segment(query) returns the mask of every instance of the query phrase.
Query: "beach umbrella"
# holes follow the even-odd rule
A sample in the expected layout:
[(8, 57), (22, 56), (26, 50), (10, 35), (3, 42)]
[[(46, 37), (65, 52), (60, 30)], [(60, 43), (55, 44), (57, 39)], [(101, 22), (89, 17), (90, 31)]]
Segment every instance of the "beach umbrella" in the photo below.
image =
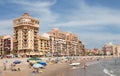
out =
[(20, 60), (16, 60), (12, 63), (16, 64), (20, 64), (22, 62)]
[(37, 63), (42, 65), (45, 66), (47, 65), (47, 63), (43, 61), (41, 62), (37, 62)]
[(33, 57), (29, 58), (29, 60), (41, 60), (41, 59), (36, 57)]
[(33, 68), (43, 68), (44, 66), (40, 64), (36, 63), (34, 65), (33, 63)]
[(32, 57), (28, 59), (27, 58), (27, 62), (28, 62), (32, 60), (37, 61), (41, 61), (41, 59), (36, 57)]
[(70, 58), (70, 56), (68, 56), (65, 58), (69, 60)]

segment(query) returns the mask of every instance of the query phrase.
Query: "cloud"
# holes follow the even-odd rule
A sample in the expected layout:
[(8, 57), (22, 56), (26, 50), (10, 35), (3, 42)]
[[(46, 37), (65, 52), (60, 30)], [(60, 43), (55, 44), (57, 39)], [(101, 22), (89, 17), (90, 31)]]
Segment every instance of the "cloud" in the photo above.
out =
[(105, 33), (99, 33), (93, 32), (95, 33), (88, 32), (90, 33), (86, 32), (88, 33), (80, 33), (80, 37), (79, 35), (80, 40), (82, 40), (83, 44), (84, 42), (85, 47), (90, 49), (95, 48), (97, 48), (102, 49), (102, 48), (105, 43), (112, 42), (116, 44), (120, 44), (120, 35), (118, 34), (113, 34), (115, 35), (108, 33), (103, 32)]
[(119, 26), (120, 24), (119, 18), (114, 18), (112, 17), (106, 16), (110, 18), (109, 19), (105, 19), (104, 17), (101, 19), (95, 19), (91, 20), (93, 19), (85, 20), (72, 20), (65, 22), (58, 23), (53, 25), (56, 26), (61, 26), (66, 27), (64, 26), (70, 27), (74, 26), (72, 27), (77, 26), (81, 26), (79, 27), (84, 26), (95, 26), (102, 25), (100, 26), (109, 25)]
[(35, 7), (48, 7), (54, 5), (56, 2), (56, 0), (43, 0), (45, 1), (41, 0), (32, 1), (24, 0), (26, 1), (21, 0), (21, 1), (16, 0), (12, 0), (12, 3), (18, 4), (26, 6), (28, 6), (32, 7), (30, 6)]
[(7, 20), (0, 20), (0, 27), (1, 25), (0, 29), (1, 35), (12, 34), (12, 30), (13, 32), (12, 27), (13, 27), (12, 24), (13, 24), (12, 21), (14, 19), (9, 19)]
[(119, 26), (120, 24), (120, 20), (119, 22), (120, 18), (120, 12), (119, 10), (115, 10), (107, 7), (97, 6), (90, 6), (85, 3), (85, 1), (81, 1), (78, 5), (78, 8), (74, 10), (72, 10), (74, 11), (69, 14), (71, 15), (66, 16), (68, 17), (64, 16), (69, 20), (65, 22), (61, 22), (54, 25), (55, 26), (65, 26), (69, 27), (74, 26), (72, 27), (77, 26), (81, 26), (79, 27), (88, 26), (95, 26), (102, 25), (100, 26), (110, 25)]
[(52, 5), (53, 6), (56, 2), (56, 0), (48, 0), (42, 1), (44, 0), (34, 1), (33, 2), (31, 1), (32, 2), (25, 0), (27, 1), (23, 1), (13, 0), (12, 3), (17, 4), (23, 7), (19, 9), (24, 10), (26, 10), (24, 11), (30, 12), (34, 15), (37, 16), (41, 16), (39, 18), (41, 19), (39, 20), (43, 22), (41, 23), (50, 23), (54, 22), (57, 18), (58, 17), (57, 13), (56, 13), (50, 10), (52, 9), (50, 9)]
[[(6, 20), (0, 20), (0, 24), (1, 26), (6, 26), (7, 27), (11, 25), (12, 24), (12, 20), (14, 19), (10, 19)], [(0, 27), (2, 28), (4, 27)]]
[[(34, 17), (39, 18), (40, 24), (40, 25), (45, 26), (43, 25), (48, 25), (56, 21), (58, 17), (58, 14), (52, 11), (51, 8), (56, 2), (56, 0), (46, 0), (42, 1), (44, 0), (41, 0), (37, 1), (39, 0), (34, 1), (24, 0), (19, 0), (21, 1), (16, 0), (8, 1), (10, 0), (5, 1), (1, 0), (0, 3), (2, 3), (3, 7), (4, 6), (7, 4), (11, 4), (9, 5), (14, 4), (11, 6), (17, 7), (18, 8), (19, 6), (19, 11), (16, 9), (14, 9), (14, 10), (17, 10), (15, 14), (14, 15), (18, 14), (20, 11), (25, 11), (29, 13)], [(7, 27), (12, 28), (11, 26), (14, 24), (12, 23), (13, 19), (11, 19), (7, 20), (9, 19), (4, 20), (0, 19), (1, 20), (0, 23), (2, 26), (0, 29), (2, 30), (0, 31), (4, 31), (8, 29), (9, 28)], [(13, 9), (11, 9), (12, 11)], [(6, 11), (5, 9), (4, 11)], [(12, 29), (11, 31), (13, 31)]]

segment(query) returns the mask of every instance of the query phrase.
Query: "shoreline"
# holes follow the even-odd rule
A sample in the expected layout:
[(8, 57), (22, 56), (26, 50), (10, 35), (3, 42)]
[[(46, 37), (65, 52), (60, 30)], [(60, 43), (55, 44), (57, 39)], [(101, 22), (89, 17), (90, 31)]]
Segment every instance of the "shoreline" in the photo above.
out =
[[(66, 71), (70, 69), (71, 67), (69, 64), (69, 62), (61, 61), (60, 62), (56, 64), (52, 64), (48, 63), (48, 65), (44, 68), (46, 69), (41, 69), (42, 72), (37, 74), (32, 74), (32, 72), (34, 69), (33, 68), (29, 68), (28, 63), (27, 64), (26, 59), (24, 59), (20, 58), (21, 61), (24, 61), (19, 65), (19, 64), (15, 66), (19, 66), (21, 68), (21, 71), (12, 71), (9, 69), (5, 71), (4, 72), (3, 67), (1, 63), (0, 64), (0, 76), (65, 76), (61, 73), (65, 73), (63, 72)], [(79, 59), (76, 61), (72, 61), (75, 62), (80, 62), (80, 69), (85, 63), (90, 62), (97, 61), (97, 58), (91, 59), (90, 57), (89, 59), (87, 58), (85, 59)], [(98, 60), (112, 59), (112, 57), (107, 57), (109, 58), (101, 58)], [(14, 60), (16, 59), (8, 59), (9, 61), (9, 63), (13, 61)], [(6, 59), (2, 59), (4, 60), (0, 60), (2, 62)], [(8, 66), (10, 66), (9, 64)]]

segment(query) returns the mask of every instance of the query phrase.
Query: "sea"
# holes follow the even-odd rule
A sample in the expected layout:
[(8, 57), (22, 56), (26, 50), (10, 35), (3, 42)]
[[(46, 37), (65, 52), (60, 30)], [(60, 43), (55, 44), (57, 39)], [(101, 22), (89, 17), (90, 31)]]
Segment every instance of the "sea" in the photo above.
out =
[(64, 73), (60, 76), (120, 76), (120, 58), (114, 58), (110, 59), (106, 59), (97, 61), (98, 60), (94, 61), (85, 63), (88, 65), (86, 69), (84, 69), (80, 67), (76, 69), (71, 69), (64, 71)]

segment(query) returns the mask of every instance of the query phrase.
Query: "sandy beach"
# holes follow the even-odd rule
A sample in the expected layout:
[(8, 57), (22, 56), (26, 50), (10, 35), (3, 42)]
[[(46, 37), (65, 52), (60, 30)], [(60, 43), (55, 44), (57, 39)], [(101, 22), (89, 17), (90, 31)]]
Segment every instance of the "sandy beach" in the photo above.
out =
[[(19, 67), (20, 69), (20, 71), (11, 71), (10, 66), (11, 68), (10, 63), (11, 63), (15, 60), (19, 60), (17, 59), (4, 59), (0, 60), (0, 76), (65, 76), (61, 73), (64, 73), (64, 71), (68, 70), (72, 67), (69, 65), (69, 62), (65, 62), (65, 61), (57, 63), (58, 64), (52, 64), (48, 63), (46, 67), (43, 69), (41, 69), (41, 73), (36, 73), (36, 74), (32, 72), (35, 70), (32, 66), (30, 69), (29, 65), (26, 60), (28, 59), (26, 59), (20, 58), (22, 59), (18, 59), (22, 61), (22, 63), (16, 65), (16, 67)], [(80, 67), (82, 67), (86, 62), (91, 61), (95, 61), (96, 59), (97, 58), (93, 59), (89, 58), (90, 59), (86, 58), (88, 59), (81, 59), (73, 62), (80, 62)], [(3, 63), (5, 60), (8, 60), (7, 70), (4, 70)]]
[[(61, 73), (68, 69), (69, 67), (69, 63), (63, 62), (65, 63), (61, 62), (60, 62), (56, 64), (49, 64), (43, 69), (41, 69), (41, 73), (31, 73), (35, 70), (32, 66), (30, 69), (28, 62), (27, 64), (25, 61), (20, 64), (18, 64), (14, 67), (19, 67), (20, 69), (20, 71), (11, 71), (11, 69), (9, 68), (11, 68), (10, 64), (11, 60), (7, 59), (9, 62), (7, 66), (7, 71), (6, 69), (5, 71), (3, 66), (0, 66), (0, 76), (41, 76), (39, 75), (44, 76), (56, 76)], [(1, 61), (2, 62), (5, 60)]]
[(68, 64), (64, 63), (62, 64), (54, 64), (46, 66), (45, 69), (41, 69), (42, 71), (42, 73), (38, 73), (34, 74), (31, 72), (35, 69), (31, 68), (29, 68), (28, 65), (21, 65), (18, 67), (21, 67), (21, 71), (13, 71), (9, 70), (3, 71), (2, 72), (0, 75), (1, 76), (56, 76), (61, 73), (66, 69), (67, 71), (68, 66), (69, 68)]

